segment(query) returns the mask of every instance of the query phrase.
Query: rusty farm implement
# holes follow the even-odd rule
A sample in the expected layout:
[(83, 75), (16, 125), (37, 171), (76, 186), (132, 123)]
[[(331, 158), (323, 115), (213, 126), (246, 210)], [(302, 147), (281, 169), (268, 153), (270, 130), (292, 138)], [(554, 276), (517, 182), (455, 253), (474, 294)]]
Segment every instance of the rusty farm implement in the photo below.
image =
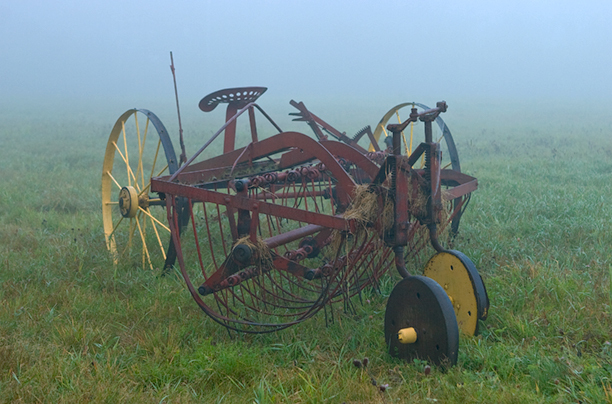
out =
[[(194, 154), (180, 165), (165, 127), (151, 111), (131, 109), (121, 116), (113, 128), (107, 146), (102, 179), (103, 215), (107, 246), (119, 260), (137, 247), (144, 266), (163, 258), (167, 267), (177, 264), (193, 298), (206, 315), (227, 328), (248, 333), (274, 332), (298, 323), (337, 302), (350, 311), (353, 299), (367, 288), (376, 289), (388, 270), (397, 271), (402, 277), (389, 296), (385, 317), (384, 333), (390, 354), (404, 359), (419, 358), (454, 364), (457, 359), (459, 330), (470, 336), (478, 332), (478, 321), (486, 318), (489, 303), (483, 282), (472, 262), (463, 254), (445, 247), (457, 230), (461, 216), (478, 181), (461, 172), (457, 152), (450, 132), (440, 116), (448, 107), (441, 101), (433, 109), (417, 103), (400, 104), (388, 111), (373, 131), (368, 125), (351, 138), (309, 111), (303, 103), (293, 101), (295, 120), (306, 122), (316, 137), (297, 132), (283, 131), (256, 102), (265, 87), (222, 89), (203, 98), (198, 106), (205, 113), (227, 103), (226, 123)], [(248, 120), (247, 145), (237, 145), (237, 120)], [(223, 134), (223, 153), (209, 158), (205, 150)], [(261, 139), (258, 129), (264, 123), (274, 134)], [(423, 275), (411, 275), (412, 269), (424, 263)], [(417, 142), (415, 130), (424, 131)]]

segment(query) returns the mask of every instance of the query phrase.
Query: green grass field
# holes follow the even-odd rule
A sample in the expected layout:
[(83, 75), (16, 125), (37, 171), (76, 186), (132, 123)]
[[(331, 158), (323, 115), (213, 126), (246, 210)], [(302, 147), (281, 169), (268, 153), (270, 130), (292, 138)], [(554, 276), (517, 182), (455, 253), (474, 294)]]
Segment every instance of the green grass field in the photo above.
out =
[[(47, 117), (5, 111), (0, 113), (0, 304), (0, 402), (295, 403), (389, 403), (394, 402), (489, 403), (612, 403), (612, 220), (610, 180), (612, 173), (612, 117), (603, 110), (577, 112), (567, 105), (451, 105), (445, 117), (457, 144), (463, 171), (478, 178), (479, 185), (464, 216), (455, 248), (467, 253), (482, 274), (492, 304), (480, 336), (460, 339), (458, 365), (444, 372), (434, 367), (428, 375), (423, 362), (405, 363), (386, 354), (383, 332), (385, 303), (396, 279), (388, 277), (381, 294), (373, 294), (350, 315), (335, 307), (334, 323), (326, 327), (323, 314), (279, 333), (255, 336), (230, 333), (201, 313), (177, 274), (160, 278), (160, 270), (143, 269), (139, 258), (123, 260), (115, 267), (103, 240), (100, 195), (100, 180), (104, 150), (113, 121), (124, 111), (119, 107), (105, 114), (62, 114)], [(370, 112), (372, 120), (353, 122), (350, 112), (315, 113), (350, 132), (372, 123), (390, 104)], [(195, 151), (221, 123), (199, 130), (201, 121), (187, 119), (187, 151)], [(172, 113), (159, 115), (174, 135)], [(355, 367), (354, 359), (370, 358), (367, 369)], [(384, 392), (371, 383), (389, 386)]]

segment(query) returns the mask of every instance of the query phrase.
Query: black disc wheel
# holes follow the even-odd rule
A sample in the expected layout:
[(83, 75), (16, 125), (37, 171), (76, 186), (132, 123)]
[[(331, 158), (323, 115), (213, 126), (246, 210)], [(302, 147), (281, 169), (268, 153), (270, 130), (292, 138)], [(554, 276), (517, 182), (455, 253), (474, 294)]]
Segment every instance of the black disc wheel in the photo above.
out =
[(457, 322), (452, 305), (443, 288), (434, 280), (420, 276), (412, 276), (402, 280), (396, 285), (388, 299), (385, 316), (385, 337), (389, 352), (391, 356), (406, 360), (421, 359), (437, 365), (456, 365), (458, 353), (459, 335)]

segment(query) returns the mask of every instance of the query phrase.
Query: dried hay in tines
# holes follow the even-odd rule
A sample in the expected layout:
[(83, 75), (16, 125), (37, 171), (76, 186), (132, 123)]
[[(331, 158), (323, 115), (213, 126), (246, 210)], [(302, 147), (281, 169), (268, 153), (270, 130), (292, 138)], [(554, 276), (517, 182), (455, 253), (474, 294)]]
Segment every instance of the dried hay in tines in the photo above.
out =
[(383, 210), (382, 217), (383, 232), (386, 233), (390, 231), (393, 227), (395, 222), (395, 204), (393, 199), (386, 196)]
[(273, 259), (268, 246), (261, 237), (257, 237), (256, 242), (257, 243), (253, 243), (250, 238), (250, 236), (246, 236), (235, 241), (234, 246), (241, 244), (248, 246), (251, 250), (253, 254), (252, 261), (253, 265), (264, 268), (271, 268)]
[(383, 226), (384, 228), (389, 221), (389, 229), (393, 224), (394, 217), (393, 208), (393, 201), (386, 197), (386, 201), (385, 206), (381, 209), (379, 202), (379, 196), (376, 192), (372, 192), (367, 184), (355, 185), (353, 200), (343, 215), (344, 219), (354, 220), (358, 226), (353, 234), (345, 234), (343, 235), (341, 231), (335, 230), (332, 233), (329, 251), (335, 255), (343, 241), (343, 237), (360, 237), (364, 232), (368, 233), (373, 224), (380, 218), (382, 210)]
[(411, 213), (415, 216), (419, 217), (420, 216), (425, 216), (427, 213), (427, 202), (429, 197), (430, 196), (423, 192), (412, 192), (409, 186), (409, 191), (406, 197), (408, 201), (408, 208)]
[(450, 230), (451, 228), (450, 217), (454, 209), (453, 200), (447, 199), (443, 192), (442, 199), (442, 208), (440, 216), (440, 223), (438, 226), (438, 236), (442, 241), (450, 237)]
[[(335, 259), (335, 254), (337, 254), (339, 249), (340, 249), (346, 235), (342, 232), (334, 228), (330, 237), (329, 248), (330, 249), (326, 249), (326, 254), (327, 258), (331, 260)], [(342, 254), (341, 252), (338, 254)]]
[(362, 184), (355, 187), (354, 197), (348, 208), (343, 215), (345, 219), (353, 219), (358, 222), (361, 226), (366, 227), (375, 221), (379, 214), (378, 194), (369, 191), (369, 185)]
[[(450, 216), (452, 213), (452, 200), (446, 199), (443, 195), (442, 200), (442, 208), (439, 214), (439, 222), (437, 226), (437, 235), (440, 243), (447, 248), (451, 248), (451, 235), (450, 228), (451, 230)], [(430, 237), (428, 226), (420, 224), (419, 220), (415, 220), (415, 224), (416, 228), (412, 230), (412, 235), (409, 241), (408, 248), (415, 248), (419, 249), (421, 245), (428, 245)]]
[[(356, 221), (357, 227), (354, 233), (348, 234), (334, 229), (332, 233), (329, 252), (333, 255), (337, 253), (345, 237), (353, 239), (364, 235), (363, 232), (368, 233), (380, 219), (378, 230), (382, 230), (381, 236), (392, 230), (395, 224), (395, 201), (389, 194), (383, 191), (382, 197), (378, 192), (373, 192), (369, 185), (362, 184), (355, 187), (353, 199), (342, 217), (346, 219), (352, 219)], [(419, 225), (416, 216), (425, 217), (429, 195), (422, 192), (414, 193), (410, 192), (404, 197), (408, 198), (409, 220), (415, 222), (416, 228), (409, 243), (415, 242), (419, 244), (429, 239), (429, 230), (427, 226)], [(450, 227), (448, 222), (452, 211), (449, 207), (452, 201), (442, 197), (443, 208), (440, 213), (440, 222), (438, 226), (438, 236), (442, 242), (449, 239), (449, 233)], [(381, 207), (381, 198), (383, 202)]]

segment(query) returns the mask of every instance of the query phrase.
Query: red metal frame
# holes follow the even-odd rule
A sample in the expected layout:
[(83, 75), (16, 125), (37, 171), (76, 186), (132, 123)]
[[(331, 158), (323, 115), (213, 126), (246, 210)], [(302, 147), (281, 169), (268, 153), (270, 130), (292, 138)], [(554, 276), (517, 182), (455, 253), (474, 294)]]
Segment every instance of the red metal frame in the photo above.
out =
[[(427, 225), (432, 246), (439, 251), (438, 230), (460, 212), (470, 193), (477, 188), (476, 178), (451, 170), (440, 169), (440, 145), (431, 140), (431, 122), (446, 109), (446, 103), (438, 103), (436, 108), (419, 113), (414, 109), (408, 121), (387, 127), (393, 134), (393, 148), (379, 165), (373, 155), (308, 111), (303, 105), (292, 102), (300, 111), (299, 116), (320, 132), (319, 141), (297, 132), (283, 132), (254, 101), (266, 89), (243, 88), (222, 90), (205, 97), (199, 104), (203, 111), (211, 111), (219, 102), (227, 102), (226, 122), (200, 150), (172, 175), (151, 179), (151, 190), (166, 197), (168, 217), (181, 271), (191, 293), (200, 307), (215, 320), (228, 327), (247, 332), (268, 332), (287, 327), (311, 316), (327, 303), (359, 293), (367, 284), (375, 283), (393, 263), (403, 277), (408, 276), (404, 262), (405, 248), (413, 241), (419, 228)], [(385, 235), (381, 217), (368, 224), (371, 230), (359, 232), (364, 224), (355, 218), (344, 217), (360, 184), (370, 184), (368, 190), (377, 194), (379, 201), (392, 200), (394, 209), (393, 226)], [(401, 155), (401, 133), (407, 124), (418, 120), (425, 122), (425, 139), (410, 157)], [(235, 148), (236, 119), (248, 112), (252, 141), (245, 147)], [(280, 133), (259, 141), (255, 120), (257, 109)], [(224, 154), (198, 162), (194, 161), (224, 131)], [(195, 253), (204, 280), (198, 288), (194, 286), (184, 251)], [(185, 215), (189, 215), (192, 225), (191, 247), (182, 246), (178, 223), (185, 222)], [(254, 258), (259, 254), (253, 247), (260, 240), (271, 253), (266, 267)], [(409, 193), (426, 196), (427, 206), (424, 212), (410, 205)], [(441, 220), (444, 201), (450, 198), (456, 202), (446, 223)], [(425, 167), (419, 170), (412, 167), (420, 156), (425, 156)], [(330, 141), (321, 133), (320, 126), (342, 141)], [(203, 220), (198, 219), (193, 210), (196, 205), (201, 206)], [(421, 240), (410, 246), (415, 250), (423, 248), (426, 241)], [(210, 265), (204, 257), (204, 247), (210, 248)], [(260, 315), (276, 319), (268, 321), (256, 319)], [(206, 302), (202, 296), (214, 295), (213, 301)], [(318, 256), (325, 249), (328, 255), (324, 260)], [(241, 242), (246, 236), (252, 244)], [(283, 229), (283, 222), (292, 225)], [(214, 247), (215, 238), (221, 247)], [(391, 251), (396, 258), (391, 263)]]

